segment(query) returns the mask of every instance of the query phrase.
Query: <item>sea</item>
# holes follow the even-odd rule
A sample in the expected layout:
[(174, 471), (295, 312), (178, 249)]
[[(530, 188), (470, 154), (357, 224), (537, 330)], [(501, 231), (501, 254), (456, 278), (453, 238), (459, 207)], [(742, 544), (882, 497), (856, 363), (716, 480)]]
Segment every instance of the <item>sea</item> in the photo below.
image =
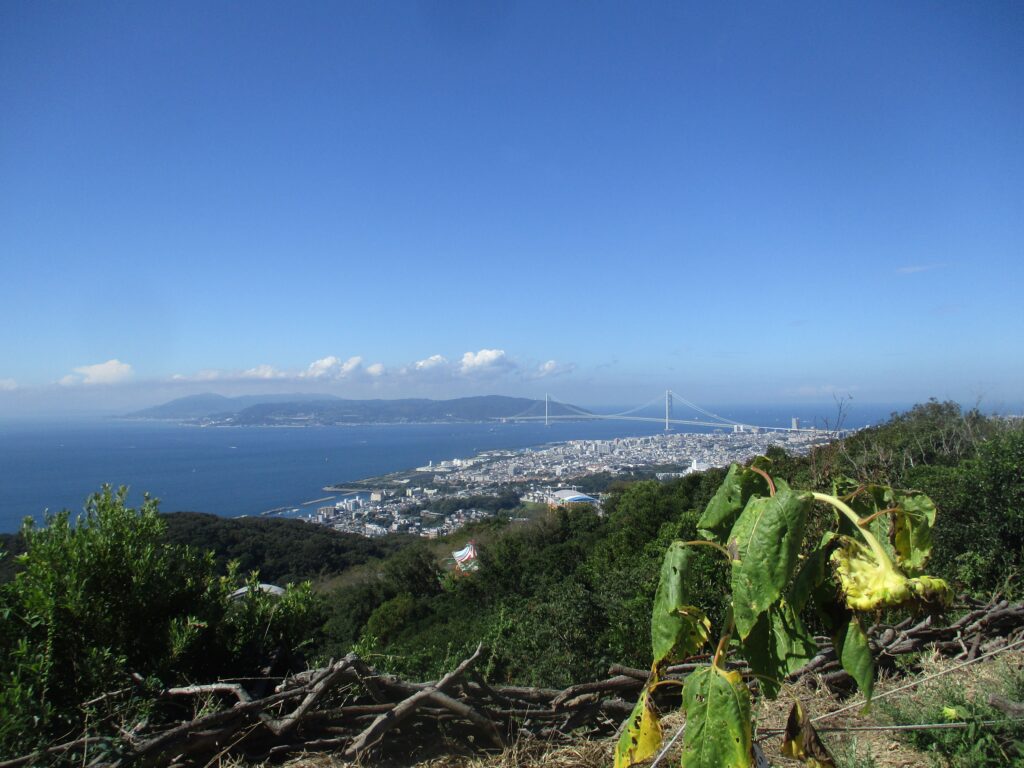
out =
[[(554, 421), (549, 426), (536, 422), (327, 426), (296, 428), (258, 427), (199, 427), (170, 423), (108, 419), (42, 423), (0, 422), (0, 532), (16, 532), (27, 516), (41, 523), (47, 511), (82, 511), (86, 498), (105, 484), (129, 486), (131, 504), (141, 503), (144, 492), (159, 500), (162, 512), (197, 511), (232, 517), (279, 511), (295, 516), (312, 512), (335, 495), (323, 488), (456, 458), (469, 458), (485, 450), (518, 449), (577, 439), (592, 440), (663, 434), (663, 423), (636, 421)], [(771, 406), (713, 409), (723, 417), (760, 426), (788, 426), (796, 415), (803, 425), (835, 426), (837, 415), (834, 406), (816, 409)], [(855, 428), (883, 421), (900, 406), (849, 404), (841, 426)]]

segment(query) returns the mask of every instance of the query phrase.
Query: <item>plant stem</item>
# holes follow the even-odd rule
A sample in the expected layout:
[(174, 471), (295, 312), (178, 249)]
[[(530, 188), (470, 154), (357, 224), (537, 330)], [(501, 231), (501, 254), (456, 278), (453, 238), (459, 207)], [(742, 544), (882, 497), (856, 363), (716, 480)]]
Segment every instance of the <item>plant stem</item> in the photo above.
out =
[(776, 493), (776, 487), (771, 477), (764, 470), (750, 465), (749, 469), (754, 472), (760, 475), (765, 479), (769, 486), (770, 496), (774, 497)]
[(705, 540), (693, 540), (684, 542), (684, 546), (709, 546), (716, 549), (722, 553), (728, 560), (732, 561), (732, 557), (726, 548), (716, 542)]
[(724, 623), (724, 630), (720, 637), (719, 641), (712, 659), (712, 667), (717, 669), (728, 647), (735, 626), (734, 615), (731, 605), (727, 612), (726, 620)]
[(871, 549), (880, 564), (891, 563), (890, 558), (875, 536), (864, 527), (862, 518), (846, 504), (834, 496), (818, 492), (812, 492), (813, 497), (817, 500), (832, 506), (846, 516), (856, 527)]
[(879, 510), (865, 518), (861, 518), (860, 526), (865, 527), (877, 518), (883, 515), (893, 513), (899, 511), (899, 507), (893, 507), (883, 510)]
[(718, 669), (723, 656), (731, 638), (731, 635), (727, 633), (721, 636), (712, 661), (712, 666)]

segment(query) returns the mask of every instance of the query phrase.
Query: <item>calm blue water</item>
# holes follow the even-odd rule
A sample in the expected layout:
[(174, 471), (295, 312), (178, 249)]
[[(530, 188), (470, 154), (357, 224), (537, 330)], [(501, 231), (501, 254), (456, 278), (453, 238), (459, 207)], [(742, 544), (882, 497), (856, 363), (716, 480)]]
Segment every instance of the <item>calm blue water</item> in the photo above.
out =
[[(278, 507), (293, 507), (329, 495), (321, 490), (325, 485), (356, 480), (453, 458), (467, 458), (483, 450), (525, 447), (572, 439), (604, 439), (661, 433), (658, 423), (632, 422), (557, 422), (546, 428), (540, 423), (386, 425), (292, 429), (270, 428), (200, 428), (158, 423), (108, 421), (104, 422), (46, 424), (0, 423), (0, 532), (16, 531), (25, 515), (41, 520), (44, 509), (80, 511), (86, 497), (105, 483), (129, 485), (133, 503), (140, 502), (143, 490), (160, 499), (162, 511), (201, 511), (227, 516), (255, 514)], [(799, 415), (806, 426), (835, 416), (828, 411), (799, 413), (775, 408), (724, 409), (717, 411), (728, 418), (766, 426), (788, 426), (792, 415)], [(854, 427), (886, 418), (892, 407), (863, 407), (850, 413), (845, 426)]]

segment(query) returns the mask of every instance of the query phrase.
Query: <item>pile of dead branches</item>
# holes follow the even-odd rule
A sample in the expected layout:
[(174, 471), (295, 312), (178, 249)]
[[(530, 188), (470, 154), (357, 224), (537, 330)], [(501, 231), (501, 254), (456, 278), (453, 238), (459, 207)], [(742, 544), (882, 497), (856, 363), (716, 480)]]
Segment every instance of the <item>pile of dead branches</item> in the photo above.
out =
[[(94, 766), (136, 763), (192, 764), (231, 752), (257, 759), (274, 758), (301, 751), (333, 751), (355, 761), (384, 748), (406, 753), (442, 738), (476, 749), (503, 749), (525, 732), (551, 741), (574, 734), (611, 734), (630, 712), (649, 671), (613, 665), (610, 679), (576, 685), (563, 690), (489, 684), (476, 667), (483, 650), (478, 650), (437, 682), (412, 683), (377, 671), (353, 653), (327, 666), (281, 680), (226, 682), (166, 689), (159, 698), (188, 717), (157, 727), (143, 723), (124, 731), (117, 745), (107, 744), (102, 756), (81, 763)], [(1024, 605), (1003, 602), (973, 607), (955, 623), (938, 627), (932, 618), (871, 627), (869, 634), (878, 661), (931, 648), (946, 656), (972, 659), (1024, 636)], [(793, 678), (811, 677), (835, 691), (850, 685), (827, 638), (819, 638), (820, 653)], [(0, 768), (16, 768), (62, 756), (90, 754), (90, 738), (84, 738), (0, 764)], [(671, 667), (662, 676), (682, 679), (702, 662), (698, 659)], [(666, 706), (678, 705), (678, 691), (664, 691)], [(733, 666), (748, 673), (741, 661)]]
[[(898, 656), (930, 650), (942, 656), (959, 660), (971, 660), (1014, 642), (1024, 636), (1024, 603), (1011, 604), (1005, 600), (982, 605), (972, 604), (967, 612), (951, 624), (943, 625), (933, 616), (917, 619), (910, 617), (895, 625), (877, 624), (868, 630), (871, 649), (879, 666), (885, 669)], [(841, 693), (851, 690), (853, 686), (852, 678), (842, 668), (829, 638), (816, 638), (820, 653), (790, 679), (812, 676), (831, 691)]]

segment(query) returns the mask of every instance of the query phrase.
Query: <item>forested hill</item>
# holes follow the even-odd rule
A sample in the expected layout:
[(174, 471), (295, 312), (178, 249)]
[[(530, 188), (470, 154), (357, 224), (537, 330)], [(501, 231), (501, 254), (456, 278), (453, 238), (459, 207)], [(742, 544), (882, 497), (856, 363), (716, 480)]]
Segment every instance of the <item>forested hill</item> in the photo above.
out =
[[(160, 406), (129, 414), (126, 418), (174, 420), (228, 426), (283, 426), (384, 423), (416, 423), (481, 421), (514, 417), (524, 414), (543, 417), (546, 404), (541, 400), (492, 395), (459, 398), (446, 400), (417, 399), (373, 400), (351, 400), (322, 396), (318, 398), (290, 396), (263, 399), (254, 403), (252, 398), (225, 398), (215, 395), (198, 395), (169, 402)], [(587, 414), (586, 410), (553, 402), (548, 405), (548, 414), (555, 417)]]
[(165, 403), (128, 414), (124, 418), (176, 421), (207, 418), (219, 415), (232, 414), (254, 405), (273, 403), (323, 402), (338, 399), (333, 396), (325, 394), (303, 394), (251, 395), (228, 397), (212, 393), (205, 393), (178, 398)]
[(166, 523), (165, 541), (171, 544), (179, 544), (213, 552), (219, 571), (223, 572), (230, 560), (237, 560), (242, 573), (259, 570), (260, 580), (281, 585), (342, 573), (353, 566), (391, 555), (410, 542), (406, 536), (391, 536), (372, 539), (297, 520), (273, 518), (225, 518), (203, 513), (179, 512), (161, 516)]
[[(236, 560), (241, 574), (258, 571), (261, 581), (282, 585), (338, 575), (357, 565), (386, 558), (410, 544), (410, 536), (398, 535), (372, 539), (297, 520), (276, 518), (227, 518), (205, 513), (177, 512), (159, 515), (163, 525), (162, 542), (174, 546), (188, 546), (197, 551), (212, 553), (217, 573), (225, 574), (229, 561)], [(11, 581), (18, 570), (17, 556), (25, 552), (25, 541), (21, 532), (13, 534), (0, 534), (0, 551), (8, 555), (0, 559), (0, 585)]]

